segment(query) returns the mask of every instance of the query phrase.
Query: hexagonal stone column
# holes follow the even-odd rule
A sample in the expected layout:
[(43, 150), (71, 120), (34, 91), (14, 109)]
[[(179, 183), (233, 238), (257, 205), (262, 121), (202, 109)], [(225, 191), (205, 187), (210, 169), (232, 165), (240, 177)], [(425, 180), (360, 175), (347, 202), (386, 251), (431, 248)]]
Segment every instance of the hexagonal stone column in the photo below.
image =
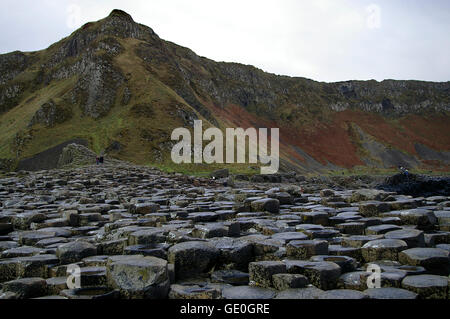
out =
[(448, 299), (448, 277), (433, 275), (418, 275), (416, 276), (408, 276), (403, 279), (402, 283), (402, 287), (418, 294), (421, 298), (428, 299)]
[(415, 293), (411, 291), (405, 289), (389, 287), (384, 287), (380, 288), (373, 288), (365, 290), (364, 293), (368, 295), (371, 299), (417, 299), (418, 295)]
[(170, 285), (168, 273), (167, 261), (156, 257), (149, 257), (124, 255), (118, 256), (110, 257), (107, 266), (107, 280), (109, 286), (120, 291), (122, 297), (131, 299), (142, 298), (155, 299), (166, 298), (169, 290)]
[(280, 205), (279, 200), (271, 198), (264, 198), (262, 199), (256, 200), (251, 202), (251, 207), (252, 211), (267, 211), (273, 214), (275, 214), (279, 213), (279, 207)]
[(328, 255), (328, 242), (324, 240), (295, 240), (288, 243), (286, 247), (286, 252), (287, 256), (300, 259), (307, 259), (315, 255)]
[(450, 272), (450, 265), (449, 252), (445, 250), (438, 248), (413, 248), (402, 251), (399, 255), (399, 261), (403, 264), (415, 266), (422, 266), (430, 272), (436, 274), (448, 276)]
[(388, 239), (397, 239), (402, 240), (406, 242), (409, 248), (420, 247), (424, 247), (425, 245), (424, 232), (416, 229), (402, 229), (400, 230), (396, 230), (388, 232), (385, 234), (385, 238)]
[(329, 290), (337, 288), (337, 282), (341, 274), (341, 268), (336, 264), (332, 262), (317, 262), (292, 260), (286, 260), (285, 262), (288, 273), (295, 274), (301, 274), (307, 277), (310, 283), (316, 287), (323, 290)]
[(177, 279), (188, 278), (200, 274), (208, 272), (216, 263), (220, 254), (219, 250), (209, 243), (197, 241), (192, 241), (188, 242), (182, 242), (171, 247), (168, 251), (168, 262), (175, 264), (175, 274)]
[(97, 254), (97, 247), (89, 242), (83, 241), (75, 241), (67, 243), (58, 246), (56, 251), (56, 255), (60, 260), (61, 264), (68, 264), (72, 263), (77, 262), (86, 257), (92, 256)]
[(257, 262), (251, 262), (249, 265), (249, 271), (250, 281), (254, 281), (257, 285), (268, 288), (273, 286), (272, 276), (275, 274), (284, 273), (286, 272), (286, 266), (283, 262), (277, 261), (261, 261)]
[(368, 262), (386, 259), (386, 260), (398, 261), (398, 254), (402, 251), (408, 248), (407, 243), (401, 240), (389, 239), (381, 239), (368, 242), (362, 246), (362, 255), (365, 261)]
[(43, 296), (46, 294), (47, 285), (45, 280), (41, 278), (32, 277), (30, 278), (23, 278), (10, 281), (3, 284), (2, 288), (4, 292), (12, 292), (16, 294), (18, 298), (23, 299), (27, 298), (31, 298)]

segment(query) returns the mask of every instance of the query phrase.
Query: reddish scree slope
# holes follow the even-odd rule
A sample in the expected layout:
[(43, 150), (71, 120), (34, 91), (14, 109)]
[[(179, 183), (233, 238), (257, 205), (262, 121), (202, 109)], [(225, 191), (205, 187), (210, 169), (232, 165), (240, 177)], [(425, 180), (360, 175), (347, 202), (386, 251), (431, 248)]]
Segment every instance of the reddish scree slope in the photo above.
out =
[[(350, 129), (350, 124), (355, 123), (365, 132), (384, 144), (406, 152), (412, 155), (417, 155), (414, 145), (420, 143), (436, 150), (448, 150), (450, 146), (450, 128), (447, 117), (433, 116), (428, 117), (411, 115), (396, 119), (387, 119), (378, 114), (364, 112), (356, 110), (348, 110), (333, 113), (330, 121), (326, 122), (314, 121), (306, 126), (300, 124), (296, 127), (268, 120), (251, 113), (237, 105), (229, 105), (223, 108), (210, 105), (207, 107), (228, 126), (245, 128), (252, 127), (278, 127), (280, 131), (280, 151), (282, 156), (291, 161), (295, 159), (305, 163), (305, 159), (291, 146), (297, 146), (323, 165), (330, 163), (347, 168), (364, 164), (359, 155), (363, 151), (358, 148), (358, 144)], [(424, 164), (433, 165), (433, 163), (424, 160)]]

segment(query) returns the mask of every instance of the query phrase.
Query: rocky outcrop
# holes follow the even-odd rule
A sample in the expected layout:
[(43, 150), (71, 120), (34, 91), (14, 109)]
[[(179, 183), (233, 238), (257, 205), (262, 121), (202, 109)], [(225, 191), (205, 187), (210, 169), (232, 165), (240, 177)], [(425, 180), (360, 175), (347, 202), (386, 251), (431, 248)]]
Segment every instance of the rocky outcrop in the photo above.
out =
[(2, 113), (10, 109), (19, 103), (20, 101), (21, 93), (22, 95), (24, 89), (23, 85), (19, 84), (8, 84), (10, 85), (6, 85), (0, 86), (0, 113)]
[(48, 102), (43, 104), (40, 108), (34, 115), (31, 120), (28, 127), (30, 127), (36, 124), (40, 124), (47, 127), (52, 127), (57, 124), (65, 121), (69, 119), (72, 115), (72, 111), (68, 108), (58, 105), (52, 100)]
[(393, 191), (398, 192), (404, 194), (415, 196), (423, 196), (442, 195), (448, 194), (450, 191), (450, 177), (434, 177), (419, 175), (411, 174), (407, 175), (401, 174), (396, 174), (385, 179), (384, 183), (380, 184), (379, 188), (389, 191)]
[(87, 165), (95, 163), (97, 155), (92, 151), (86, 147), (78, 144), (72, 143), (63, 148), (62, 152), (57, 163), (57, 167), (62, 167), (83, 165)]
[(78, 82), (74, 90), (75, 103), (80, 104), (83, 112), (86, 115), (94, 118), (98, 118), (107, 114), (114, 104), (116, 99), (117, 90), (122, 84), (124, 79), (120, 71), (113, 66), (111, 62), (107, 57), (97, 56), (93, 56), (87, 62), (86, 68), (84, 69)]
[(19, 51), (15, 51), (7, 54), (0, 55), (0, 85), (3, 85), (14, 78), (24, 70), (28, 67), (31, 59), (24, 53)]
[[(53, 169), (57, 167), (62, 153), (65, 147), (70, 144), (83, 145), (87, 146), (88, 142), (83, 139), (73, 139), (60, 144), (45, 150), (33, 156), (18, 161), (17, 170), (21, 170), (34, 171), (45, 169)], [(94, 158), (94, 164), (95, 162), (95, 156)]]

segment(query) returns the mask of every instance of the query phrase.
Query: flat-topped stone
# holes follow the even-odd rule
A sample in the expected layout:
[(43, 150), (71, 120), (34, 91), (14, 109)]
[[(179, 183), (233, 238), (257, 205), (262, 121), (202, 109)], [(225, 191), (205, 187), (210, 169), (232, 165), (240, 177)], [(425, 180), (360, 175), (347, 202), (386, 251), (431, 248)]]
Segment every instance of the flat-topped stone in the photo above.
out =
[(402, 240), (406, 242), (409, 248), (420, 247), (424, 247), (425, 245), (425, 241), (424, 232), (416, 229), (399, 229), (401, 230), (396, 230), (385, 233), (384, 237), (387, 239), (397, 239)]
[(403, 250), (408, 248), (406, 242), (396, 239), (380, 239), (376, 240), (370, 241), (363, 245), (361, 249), (363, 258), (367, 262), (379, 260), (384, 259), (398, 261), (398, 254)]
[(448, 277), (433, 275), (417, 275), (415, 276), (408, 276), (403, 279), (402, 283), (402, 287), (413, 292), (418, 294), (421, 298), (428, 299), (448, 299), (448, 286), (449, 282)]
[(158, 299), (167, 297), (169, 289), (169, 282), (167, 261), (159, 258), (153, 257), (133, 256), (133, 258), (128, 258), (131, 256), (124, 256), (121, 258), (112, 259), (107, 265), (107, 279), (110, 286), (120, 291), (122, 297), (127, 298), (143, 298)]
[(248, 286), (238, 286), (234, 287), (227, 287), (222, 290), (222, 297), (225, 299), (252, 299), (256, 300), (263, 299), (270, 299), (274, 298), (276, 294), (275, 290), (265, 288)]
[(450, 263), (449, 252), (445, 250), (438, 248), (412, 248), (400, 252), (399, 257), (399, 261), (405, 265), (420, 266), (424, 267), (426, 269), (431, 273), (435, 274), (448, 275), (450, 274)]
[(417, 299), (419, 295), (411, 291), (405, 289), (390, 287), (383, 287), (381, 288), (371, 288), (364, 291), (365, 294), (369, 296), (370, 299)]
[(169, 248), (168, 253), (168, 262), (175, 264), (175, 273), (177, 279), (186, 278), (198, 274), (204, 273), (210, 270), (217, 262), (220, 254), (219, 250), (211, 244), (205, 242), (193, 241), (176, 244)]

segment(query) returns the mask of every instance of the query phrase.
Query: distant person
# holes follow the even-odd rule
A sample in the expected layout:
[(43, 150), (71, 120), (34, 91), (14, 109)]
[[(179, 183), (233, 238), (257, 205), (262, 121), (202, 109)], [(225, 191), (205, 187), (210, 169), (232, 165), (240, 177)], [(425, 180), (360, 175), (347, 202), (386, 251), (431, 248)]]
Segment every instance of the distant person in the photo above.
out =
[(409, 173), (408, 169), (404, 168), (406, 167), (400, 166), (399, 167), (400, 173), (403, 175), (408, 177)]
[(103, 164), (104, 163), (104, 159), (103, 155), (101, 156), (100, 156), (99, 160), (100, 164)]
[(97, 155), (96, 157), (96, 165), (99, 165), (100, 161), (99, 157)]

